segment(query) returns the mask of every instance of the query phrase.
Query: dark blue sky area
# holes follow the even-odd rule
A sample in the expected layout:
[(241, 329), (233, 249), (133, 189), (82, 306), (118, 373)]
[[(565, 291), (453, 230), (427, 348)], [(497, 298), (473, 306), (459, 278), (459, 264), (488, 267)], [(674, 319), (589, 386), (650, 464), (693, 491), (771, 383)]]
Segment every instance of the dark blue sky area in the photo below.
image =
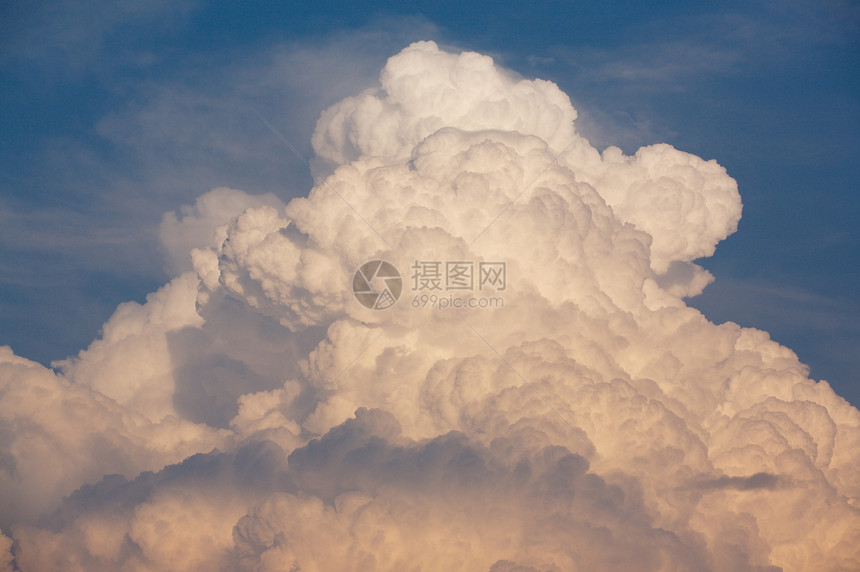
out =
[(599, 149), (614, 143), (630, 153), (640, 146), (663, 141), (724, 165), (739, 184), (745, 209), (738, 233), (719, 245), (715, 257), (700, 262), (718, 277), (702, 296), (689, 301), (717, 323), (728, 320), (763, 329), (798, 353), (816, 378), (826, 378), (854, 404), (860, 403), (860, 260), (857, 223), (860, 218), (860, 100), (860, 54), (856, 2), (616, 3), (609, 8), (603, 2), (483, 3), (424, 2), (318, 3), (122, 2), (3, 3), (0, 12), (0, 339), (20, 354), (47, 363), (85, 348), (120, 301), (141, 300), (167, 279), (157, 245), (157, 225), (163, 212), (175, 209), (217, 185), (255, 192), (273, 191), (283, 198), (306, 194), (312, 182), (306, 165), (277, 146), (249, 109), (258, 109), (310, 155), (310, 135), (321, 109), (374, 83), (386, 58), (414, 40), (433, 39), (442, 45), (486, 53), (521, 75), (552, 80), (568, 93), (581, 115), (577, 126)]

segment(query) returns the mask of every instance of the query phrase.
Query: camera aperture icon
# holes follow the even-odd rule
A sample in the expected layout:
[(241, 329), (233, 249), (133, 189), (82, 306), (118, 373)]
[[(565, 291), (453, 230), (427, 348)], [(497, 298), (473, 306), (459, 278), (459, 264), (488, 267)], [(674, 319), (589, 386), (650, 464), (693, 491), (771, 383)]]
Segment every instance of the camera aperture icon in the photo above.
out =
[(352, 283), (352, 290), (357, 300), (364, 306), (373, 310), (383, 310), (391, 307), (396, 303), (402, 292), (403, 285), (400, 273), (391, 263), (383, 260), (373, 260), (364, 263), (355, 272)]

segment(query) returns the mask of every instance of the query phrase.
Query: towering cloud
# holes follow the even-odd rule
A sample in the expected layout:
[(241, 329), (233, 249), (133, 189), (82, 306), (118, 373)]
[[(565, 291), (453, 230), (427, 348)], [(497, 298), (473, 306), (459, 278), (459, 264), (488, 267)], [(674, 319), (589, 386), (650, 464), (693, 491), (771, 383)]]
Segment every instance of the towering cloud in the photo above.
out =
[[(21, 570), (453, 570), (503, 572), (582, 570), (847, 570), (860, 568), (860, 414), (822, 382), (811, 381), (795, 354), (757, 330), (712, 323), (682, 300), (701, 291), (713, 277), (694, 263), (735, 230), (742, 210), (736, 184), (721, 166), (663, 145), (645, 147), (628, 157), (615, 147), (599, 152), (574, 130), (575, 111), (566, 95), (548, 81), (519, 79), (479, 53), (446, 53), (431, 42), (418, 42), (387, 61), (378, 88), (347, 99), (321, 114), (313, 147), (332, 169), (307, 195), (284, 205), (274, 198), (218, 188), (161, 223), (165, 251), (178, 275), (142, 305), (122, 304), (89, 349), (49, 370), (5, 350), (0, 356), (0, 471), (4, 520), (0, 546)], [(402, 294), (395, 305), (380, 311), (362, 306), (351, 291), (356, 269), (371, 260), (385, 260), (401, 271)], [(370, 284), (378, 293), (395, 278), (373, 275)]]

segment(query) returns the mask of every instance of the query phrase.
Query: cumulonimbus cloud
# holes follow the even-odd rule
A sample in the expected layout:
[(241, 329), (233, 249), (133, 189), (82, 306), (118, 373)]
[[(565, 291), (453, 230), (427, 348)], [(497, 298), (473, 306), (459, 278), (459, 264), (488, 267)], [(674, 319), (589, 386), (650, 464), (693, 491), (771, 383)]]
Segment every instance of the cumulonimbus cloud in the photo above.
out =
[[(683, 302), (713, 279), (694, 263), (735, 230), (742, 210), (736, 184), (720, 166), (662, 144), (626, 156), (616, 147), (599, 152), (574, 130), (575, 111), (566, 95), (550, 82), (520, 79), (480, 54), (444, 52), (431, 42), (418, 42), (389, 60), (375, 89), (344, 100), (322, 114), (312, 142), (333, 170), (304, 197), (288, 202), (218, 188), (161, 224), (165, 249), (179, 275), (143, 303), (121, 305), (89, 349), (49, 370), (4, 350), (0, 357), (0, 480), (4, 490), (3, 549), (21, 570), (480, 570), (493, 572), (582, 570), (846, 570), (860, 567), (860, 414), (764, 332), (731, 324), (715, 325)], [(415, 269), (418, 261), (505, 264), (505, 283), (483, 292), (504, 300), (500, 307), (455, 310), (424, 307)], [(369, 260), (386, 260), (401, 271), (404, 291), (395, 306), (378, 312), (359, 304), (350, 288), (356, 269)]]

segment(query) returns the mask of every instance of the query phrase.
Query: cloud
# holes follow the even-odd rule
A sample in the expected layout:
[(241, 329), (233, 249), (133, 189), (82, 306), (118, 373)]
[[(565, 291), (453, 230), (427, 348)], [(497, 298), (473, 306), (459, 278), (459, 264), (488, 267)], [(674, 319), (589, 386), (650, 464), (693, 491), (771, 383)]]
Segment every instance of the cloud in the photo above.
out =
[(826, 379), (834, 384), (834, 388), (851, 403), (856, 403), (860, 395), (857, 388), (852, 384), (860, 359), (852, 349), (860, 341), (854, 330), (856, 316), (860, 315), (860, 305), (852, 299), (831, 299), (797, 287), (784, 286), (777, 288), (757, 278), (737, 279), (723, 277), (707, 290), (706, 295), (694, 301), (695, 306), (717, 322), (729, 320), (735, 312), (744, 317), (740, 324), (756, 324), (769, 331), (774, 338), (793, 347), (804, 347), (799, 358), (812, 364), (811, 375), (817, 379)]
[(285, 204), (273, 194), (253, 195), (229, 188), (217, 188), (198, 197), (193, 206), (181, 208), (179, 216), (174, 212), (168, 212), (163, 215), (159, 231), (159, 238), (166, 257), (169, 271), (175, 275), (192, 269), (191, 257), (193, 249), (204, 248), (214, 248), (220, 246), (226, 237), (226, 226), (225, 222), (241, 214), (248, 208), (266, 205), (281, 210)]
[(470, 131), (490, 129), (507, 130), (536, 135), (558, 150), (571, 141), (576, 113), (566, 95), (550, 82), (539, 80), (517, 80), (510, 72), (494, 66), (492, 58), (472, 52), (454, 54), (439, 50), (434, 42), (417, 42), (389, 60), (380, 77), (380, 88), (343, 101), (324, 112), (318, 123), (313, 142), (316, 153), (341, 165), (364, 154), (389, 160), (408, 157), (415, 145), (431, 133), (443, 127), (453, 127)]
[[(713, 278), (693, 264), (735, 229), (742, 210), (736, 184), (721, 166), (665, 145), (648, 146), (629, 156), (612, 147), (600, 153), (575, 131), (576, 110), (553, 83), (518, 79), (483, 55), (447, 53), (431, 42), (418, 42), (388, 60), (376, 88), (342, 101), (321, 115), (312, 143), (331, 168), (308, 193), (283, 205), (271, 197), (218, 188), (162, 221), (161, 236), (177, 271), (190, 268), (140, 304), (121, 305), (89, 348), (51, 371), (6, 351), (0, 402), (8, 495), (23, 505), (8, 521), (16, 564), (26, 569), (351, 570), (481, 570), (517, 572), (581, 569), (626, 570), (847, 570), (859, 563), (860, 414), (765, 332), (728, 323), (716, 326), (684, 302)], [(506, 286), (486, 288), (505, 302), (494, 310), (422, 308), (412, 265), (433, 260), (506, 264)], [(369, 310), (348, 290), (358, 266), (378, 258), (399, 268), (405, 284), (401, 301), (385, 311)], [(42, 471), (61, 451), (67, 465), (47, 479)]]
[[(240, 563), (245, 568), (279, 569), (276, 565), (338, 569), (352, 568), (395, 569), (408, 564), (416, 570), (433, 570), (448, 566), (471, 570), (496, 569), (512, 562), (549, 569), (597, 566), (610, 560), (627, 569), (650, 569), (664, 557), (694, 567), (703, 563), (703, 553), (686, 548), (678, 538), (652, 527), (639, 498), (627, 496), (622, 489), (589, 472), (587, 461), (562, 447), (552, 446), (527, 452), (524, 456), (510, 455), (513, 444), (501, 438), (490, 449), (471, 444), (464, 434), (451, 433), (420, 443), (396, 446), (390, 443), (393, 419), (379, 412), (359, 410), (355, 418), (290, 456), (290, 468), (300, 492), (272, 496), (239, 521), (234, 534)], [(616, 544), (615, 555), (606, 541), (611, 537)], [(298, 512), (304, 517), (300, 520), (287, 517)], [(323, 537), (314, 532), (328, 530)]]
[[(149, 569), (175, 567), (190, 570), (235, 566), (240, 569), (289, 570), (297, 567), (325, 569), (393, 569), (408, 564), (417, 570), (432, 570), (449, 564), (465, 569), (497, 569), (516, 561), (540, 564), (546, 568), (597, 564), (610, 558), (630, 569), (648, 569), (665, 556), (697, 567), (705, 556), (701, 550), (689, 550), (678, 538), (652, 527), (639, 497), (628, 498), (622, 489), (589, 472), (587, 460), (560, 447), (547, 447), (511, 459), (506, 441), (496, 443), (493, 450), (471, 444), (463, 434), (450, 433), (418, 444), (401, 438), (396, 420), (384, 411), (359, 409), (355, 418), (291, 454), (288, 463), (280, 448), (270, 442), (248, 445), (229, 455), (215, 453), (193, 457), (178, 465), (128, 482), (114, 477), (72, 495), (56, 515), (67, 524), (58, 533), (26, 526), (16, 529), (27, 558), (19, 561), (25, 567), (52, 569), (61, 560), (80, 562), (90, 570), (110, 569), (122, 561)], [(616, 531), (615, 549), (600, 540)], [(608, 554), (624, 545), (622, 555)], [(583, 547), (597, 541), (594, 551)], [(40, 551), (27, 550), (38, 542)]]
[(142, 416), (121, 406), (105, 395), (71, 382), (38, 364), (14, 355), (6, 345), (0, 350), (2, 393), (0, 412), (4, 452), (0, 475), (4, 528), (18, 522), (33, 522), (36, 517), (56, 506), (62, 498), (85, 483), (99, 481), (103, 475), (117, 473), (132, 476), (146, 470), (157, 469), (200, 450), (208, 450), (223, 442), (227, 435), (207, 427), (173, 417), (154, 425)]
[[(494, 129), (538, 136), (582, 181), (592, 184), (623, 222), (629, 222), (652, 235), (651, 258), (654, 269), (663, 274), (673, 260), (686, 262), (713, 254), (716, 243), (735, 231), (740, 217), (740, 202), (736, 184), (715, 161), (706, 161), (663, 144), (641, 148), (634, 157), (627, 157), (616, 147), (608, 147), (601, 156), (572, 128), (577, 115), (568, 98), (551, 82), (519, 80), (493, 66), (491, 58), (467, 52), (458, 55), (441, 52), (433, 43), (416, 43), (391, 59), (380, 77), (380, 90), (347, 99), (323, 113), (313, 140), (317, 153), (339, 164), (368, 154), (389, 161), (408, 157), (422, 140), (442, 127), (471, 131)], [(428, 68), (438, 77), (426, 76)]]
[(772, 489), (780, 484), (780, 480), (779, 476), (764, 472), (760, 472), (748, 477), (732, 477), (724, 476), (714, 479), (710, 479), (702, 482), (698, 486), (704, 489), (728, 489), (743, 490), (766, 489)]

